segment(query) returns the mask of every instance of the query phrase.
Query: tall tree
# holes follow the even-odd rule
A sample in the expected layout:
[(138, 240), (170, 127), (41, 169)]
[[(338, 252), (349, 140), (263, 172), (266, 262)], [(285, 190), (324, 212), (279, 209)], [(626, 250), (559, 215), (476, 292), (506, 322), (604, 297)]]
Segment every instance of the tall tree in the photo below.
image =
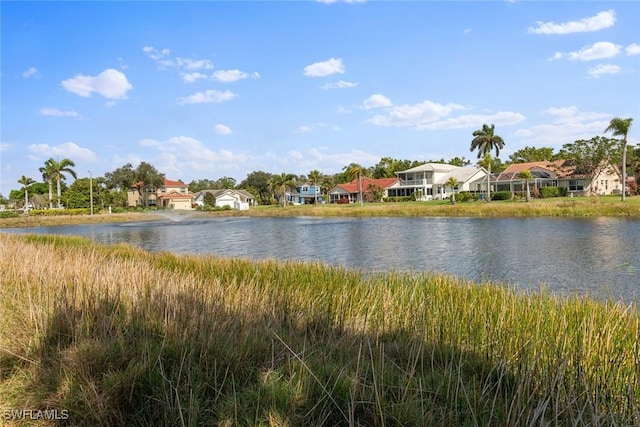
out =
[(610, 139), (599, 135), (588, 140), (576, 140), (574, 143), (564, 144), (559, 153), (561, 158), (570, 159), (575, 167), (574, 174), (581, 174), (591, 177), (595, 177), (604, 169), (610, 166), (612, 160), (616, 157), (619, 144), (617, 139)]
[[(491, 153), (495, 148), (496, 157), (500, 156), (498, 151), (504, 147), (504, 142), (503, 138), (495, 134), (495, 124), (488, 125), (484, 123), (482, 128), (473, 132), (474, 139), (472, 141), (470, 151), (478, 150), (478, 160), (487, 156), (491, 157)], [(489, 165), (487, 177), (487, 201), (491, 201), (490, 192), (491, 163), (489, 161)]]
[(259, 200), (262, 205), (270, 204), (271, 200), (271, 189), (269, 183), (272, 174), (262, 171), (253, 171), (247, 175), (247, 177), (236, 187), (248, 191), (256, 196), (256, 200)]
[(308, 175), (308, 178), (311, 184), (313, 184), (314, 188), (314, 204), (318, 205), (317, 204), (318, 200), (318, 191), (317, 191), (319, 187), (318, 184), (320, 181), (322, 177), (322, 173), (318, 170), (314, 169), (314, 170), (310, 171)]
[(355, 163), (351, 163), (350, 165), (344, 168), (346, 178), (350, 181), (358, 180), (359, 200), (361, 206), (363, 206), (363, 197), (362, 178), (368, 175), (368, 170), (360, 165)]
[(108, 189), (119, 191), (128, 191), (135, 182), (135, 171), (131, 163), (128, 163), (123, 166), (114, 170), (114, 171), (105, 173), (105, 182)]
[(610, 122), (604, 132), (611, 132), (615, 136), (623, 136), (622, 143), (622, 189), (621, 200), (625, 202), (626, 184), (626, 170), (627, 148), (627, 138), (629, 130), (632, 124), (633, 119), (629, 118), (623, 119), (624, 118), (615, 117)]
[(24, 208), (24, 213), (28, 215), (28, 189), (31, 184), (35, 183), (35, 181), (31, 178), (23, 175), (18, 181), (18, 183), (22, 184), (24, 192), (25, 201)]
[(145, 206), (148, 206), (148, 198), (150, 189), (157, 190), (157, 188), (164, 184), (165, 176), (164, 174), (159, 172), (154, 166), (146, 162), (141, 162), (135, 170), (135, 181), (138, 192)]
[(533, 179), (533, 176), (530, 170), (524, 170), (518, 174), (518, 177), (524, 180), (525, 181), (526, 191), (526, 202), (530, 202), (531, 197), (530, 194), (529, 182)]
[(42, 174), (43, 179), (48, 185), (49, 204), (49, 208), (52, 209), (53, 207), (53, 180), (55, 177), (54, 165), (55, 161), (52, 157), (51, 159), (46, 160), (43, 167), (40, 167), (39, 170)]
[(512, 163), (526, 163), (530, 162), (551, 161), (555, 160), (558, 157), (553, 153), (554, 149), (550, 147), (546, 147), (538, 148), (526, 146), (526, 147), (516, 151), (508, 157)]
[(57, 207), (61, 209), (61, 188), (60, 183), (62, 179), (65, 179), (65, 174), (70, 174), (75, 180), (77, 176), (76, 173), (72, 168), (75, 167), (75, 163), (72, 160), (65, 158), (57, 162), (54, 158), (49, 159), (51, 172), (52, 173), (57, 185)]
[(270, 185), (272, 189), (278, 198), (285, 207), (287, 204), (286, 195), (286, 191), (294, 186), (295, 180), (295, 175), (283, 172), (279, 175), (273, 175), (270, 180)]

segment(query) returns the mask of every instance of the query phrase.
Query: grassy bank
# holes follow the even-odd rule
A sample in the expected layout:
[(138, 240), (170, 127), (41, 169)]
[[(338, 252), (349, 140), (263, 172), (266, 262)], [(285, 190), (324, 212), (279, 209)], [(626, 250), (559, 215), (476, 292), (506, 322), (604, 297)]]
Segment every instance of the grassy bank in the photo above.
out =
[(34, 235), (0, 235), (0, 331), (0, 408), (68, 409), (70, 425), (446, 425), (638, 425), (640, 421), (640, 316), (636, 307), (601, 303), (585, 298), (559, 298), (545, 294), (520, 295), (496, 285), (472, 283), (445, 276), (392, 274), (365, 276), (353, 271), (295, 262), (250, 261), (144, 252), (129, 246), (101, 246), (81, 238)]
[[(453, 205), (446, 201), (390, 203), (368, 203), (362, 207), (358, 204), (338, 205), (340, 204), (293, 206), (256, 206), (247, 211), (238, 211), (234, 210), (210, 212), (192, 212), (197, 217), (244, 216), (264, 217), (285, 216), (357, 217), (393, 216), (488, 217), (587, 217), (610, 216), (633, 218), (640, 218), (640, 196), (630, 197), (622, 204), (618, 196), (603, 196), (601, 197), (584, 197), (544, 199), (535, 199), (528, 203), (521, 201), (466, 202)], [(79, 224), (83, 223), (124, 222), (159, 220), (164, 218), (150, 211), (137, 213), (84, 215), (72, 216), (29, 216), (23, 215), (18, 218), (0, 218), (0, 227), (22, 227)]]

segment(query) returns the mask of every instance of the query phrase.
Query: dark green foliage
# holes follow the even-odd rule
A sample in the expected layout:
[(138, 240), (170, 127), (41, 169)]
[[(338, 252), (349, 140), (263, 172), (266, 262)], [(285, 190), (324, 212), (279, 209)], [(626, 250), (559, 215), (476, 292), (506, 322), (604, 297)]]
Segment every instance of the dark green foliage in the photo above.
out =
[(475, 201), (479, 198), (476, 197), (478, 196), (473, 193), (466, 191), (462, 191), (464, 192), (457, 193), (456, 196), (456, 201), (459, 202), (464, 202)]
[(413, 196), (398, 196), (394, 197), (387, 197), (385, 200), (388, 202), (404, 202), (415, 201), (415, 197)]
[(560, 189), (557, 187), (543, 187), (539, 189), (540, 193), (540, 197), (543, 198), (560, 197)]
[(20, 214), (14, 211), (0, 211), (0, 219), (5, 218), (15, 218), (20, 216)]
[(498, 191), (494, 193), (491, 195), (492, 200), (511, 200), (513, 196), (511, 192), (509, 191)]

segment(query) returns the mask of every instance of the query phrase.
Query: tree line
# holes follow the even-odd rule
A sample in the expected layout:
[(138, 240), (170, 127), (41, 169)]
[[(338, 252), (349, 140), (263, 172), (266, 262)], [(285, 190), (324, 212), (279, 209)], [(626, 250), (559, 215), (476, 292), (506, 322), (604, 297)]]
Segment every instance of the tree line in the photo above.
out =
[[(148, 189), (162, 186), (166, 176), (150, 163), (142, 162), (136, 167), (129, 163), (101, 176), (77, 179), (74, 161), (66, 158), (59, 160), (50, 157), (39, 170), (42, 178), (41, 182), (23, 175), (18, 181), (21, 187), (10, 192), (8, 200), (0, 195), (0, 203), (21, 206), (26, 209), (30, 205), (36, 208), (88, 208), (92, 198), (97, 209), (127, 207), (127, 191), (134, 188), (144, 200)], [(613, 118), (604, 132), (623, 139), (595, 136), (587, 140), (578, 140), (566, 144), (556, 153), (552, 147), (525, 147), (514, 152), (504, 164), (498, 156), (505, 145), (504, 139), (495, 133), (495, 125), (484, 124), (481, 129), (474, 131), (470, 147), (470, 152), (477, 152), (477, 164), (485, 168), (489, 173), (499, 173), (512, 163), (551, 161), (559, 159), (572, 159), (578, 174), (594, 175), (605, 165), (619, 165), (625, 183), (628, 170), (640, 183), (640, 145), (629, 147), (627, 138), (633, 119)], [(369, 191), (374, 200), (380, 196), (379, 189), (362, 187), (362, 177), (391, 178), (398, 172), (428, 163), (446, 163), (462, 167), (471, 165), (472, 161), (462, 157), (424, 161), (411, 160), (383, 157), (375, 165), (368, 167), (355, 163), (344, 166), (340, 173), (326, 174), (314, 169), (304, 176), (288, 173), (274, 174), (263, 171), (252, 171), (239, 184), (234, 178), (226, 176), (216, 179), (198, 179), (187, 183), (190, 193), (208, 189), (241, 189), (251, 193), (259, 204), (287, 203), (284, 197), (286, 192), (305, 182), (320, 188), (322, 194), (326, 194), (337, 185), (358, 180), (360, 194)], [(637, 184), (629, 192), (635, 194), (639, 191)], [(71, 176), (75, 181), (69, 185), (65, 182)], [(626, 196), (623, 190), (622, 199)]]

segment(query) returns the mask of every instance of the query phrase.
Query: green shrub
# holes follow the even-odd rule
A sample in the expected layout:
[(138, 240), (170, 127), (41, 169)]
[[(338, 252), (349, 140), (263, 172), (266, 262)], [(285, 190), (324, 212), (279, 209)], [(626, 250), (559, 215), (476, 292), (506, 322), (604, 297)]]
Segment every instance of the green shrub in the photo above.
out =
[(112, 213), (122, 213), (126, 212), (126, 209), (122, 207), (117, 207), (112, 209)]
[(473, 201), (477, 200), (477, 196), (476, 195), (472, 193), (467, 191), (462, 191), (464, 192), (457, 193), (456, 196), (456, 201), (458, 202), (462, 202)]
[(492, 194), (491, 195), (491, 199), (494, 200), (511, 200), (512, 198), (512, 193), (509, 191), (498, 191)]
[(30, 211), (30, 215), (37, 216), (62, 216), (83, 215), (90, 214), (90, 208), (75, 208), (73, 209), (35, 209)]
[(568, 196), (568, 188), (564, 187), (558, 187), (560, 197), (564, 197)]
[(14, 211), (0, 211), (0, 219), (5, 218), (15, 218), (20, 216), (20, 214), (18, 212)]
[(540, 189), (540, 197), (542, 198), (546, 198), (559, 197), (560, 195), (560, 191), (558, 187), (543, 187), (541, 188)]

